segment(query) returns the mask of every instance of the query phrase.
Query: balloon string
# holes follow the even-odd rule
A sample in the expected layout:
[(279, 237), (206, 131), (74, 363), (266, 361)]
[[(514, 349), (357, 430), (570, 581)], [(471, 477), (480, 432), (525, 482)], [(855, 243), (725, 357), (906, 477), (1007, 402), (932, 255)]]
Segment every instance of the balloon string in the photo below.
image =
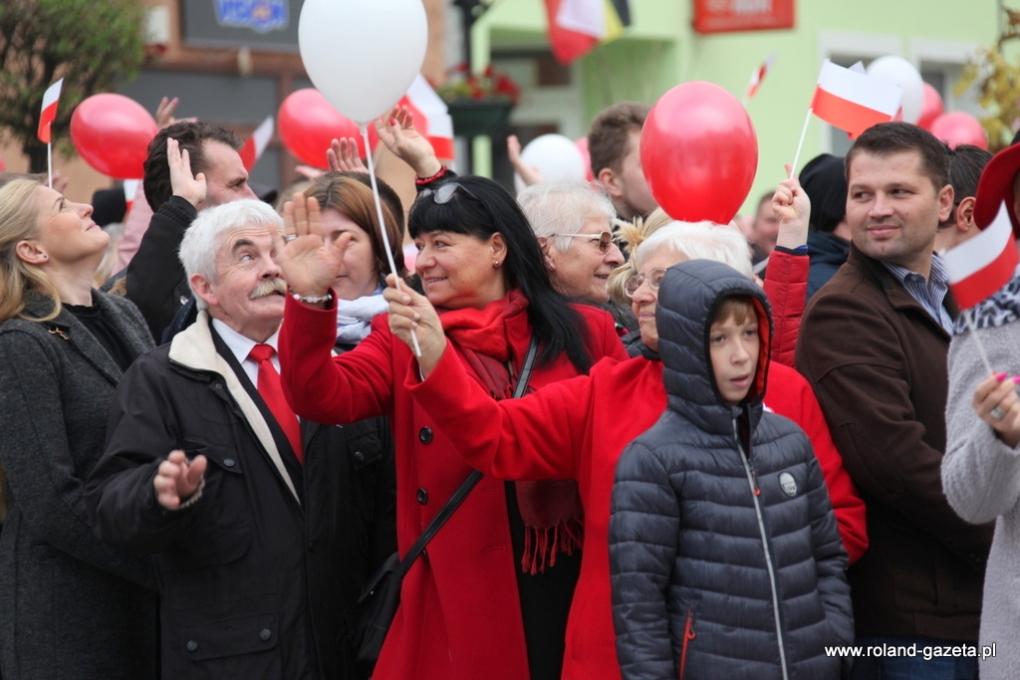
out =
[[(387, 259), (391, 272), (395, 277), (398, 290), (402, 289), (401, 279), (396, 267), (384, 220), (379, 191), (375, 174), (374, 161), (370, 146), (367, 124), (361, 123), (359, 127), (364, 141), (368, 165), (370, 181), (373, 194), (377, 217)], [(411, 336), (415, 356), (420, 358), (422, 354), (416, 333), (412, 327)]]
[(806, 135), (813, 111), (809, 105), (800, 135), (793, 162), (791, 166), (790, 173), (788, 179), (792, 179), (795, 176)]

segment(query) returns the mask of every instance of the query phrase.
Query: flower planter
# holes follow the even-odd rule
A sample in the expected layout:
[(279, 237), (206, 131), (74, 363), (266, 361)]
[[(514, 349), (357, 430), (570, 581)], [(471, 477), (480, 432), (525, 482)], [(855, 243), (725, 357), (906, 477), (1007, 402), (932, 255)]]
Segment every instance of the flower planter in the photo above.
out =
[(453, 122), (455, 136), (471, 138), (479, 135), (498, 136), (504, 132), (508, 125), (510, 114), (513, 108), (513, 102), (508, 99), (459, 99), (448, 102), (449, 112)]

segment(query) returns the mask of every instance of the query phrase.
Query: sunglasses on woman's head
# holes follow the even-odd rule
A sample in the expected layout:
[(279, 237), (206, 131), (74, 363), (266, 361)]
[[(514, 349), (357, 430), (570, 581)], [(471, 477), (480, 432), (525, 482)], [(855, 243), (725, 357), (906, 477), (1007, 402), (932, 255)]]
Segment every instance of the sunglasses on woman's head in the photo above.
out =
[(471, 198), (479, 202), (482, 202), (472, 191), (462, 184), (456, 181), (448, 180), (440, 185), (437, 189), (427, 188), (420, 192), (419, 196), (423, 199), (431, 197), (434, 202), (439, 205), (443, 205), (450, 202), (458, 189), (462, 191)]

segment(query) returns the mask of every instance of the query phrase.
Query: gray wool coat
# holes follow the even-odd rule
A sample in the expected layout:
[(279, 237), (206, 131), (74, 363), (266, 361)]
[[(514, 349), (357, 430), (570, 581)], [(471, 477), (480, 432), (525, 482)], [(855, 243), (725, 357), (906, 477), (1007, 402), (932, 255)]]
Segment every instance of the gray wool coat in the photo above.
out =
[[(44, 323), (15, 319), (0, 324), (0, 462), (7, 475), (8, 514), (0, 536), (0, 674), (5, 680), (48, 679), (105, 680), (157, 678), (157, 604), (150, 564), (108, 547), (93, 534), (83, 497), (84, 482), (103, 451), (109, 407), (122, 371), (101, 345), (73, 315), (64, 310), (54, 321)], [(135, 356), (151, 348), (153, 343), (144, 321), (130, 300), (94, 292), (94, 300)], [(29, 313), (40, 316), (50, 304), (38, 296), (30, 301)]]
[[(977, 416), (972, 405), (975, 388), (989, 375), (980, 357), (975, 336), (961, 328), (951, 343), (948, 357), (949, 385), (946, 416), (948, 443), (941, 470), (944, 491), (950, 505), (965, 520), (976, 524), (995, 521), (994, 537), (985, 573), (980, 626), (980, 646), (995, 644), (995, 656), (980, 660), (981, 680), (1016, 680), (1020, 666), (1020, 448), (1010, 448), (996, 437), (992, 428)], [(972, 312), (982, 324), (977, 331), (994, 372), (1006, 371), (1010, 377), (1020, 373), (1020, 279), (1014, 277), (1012, 284), (1000, 294), (982, 303)]]

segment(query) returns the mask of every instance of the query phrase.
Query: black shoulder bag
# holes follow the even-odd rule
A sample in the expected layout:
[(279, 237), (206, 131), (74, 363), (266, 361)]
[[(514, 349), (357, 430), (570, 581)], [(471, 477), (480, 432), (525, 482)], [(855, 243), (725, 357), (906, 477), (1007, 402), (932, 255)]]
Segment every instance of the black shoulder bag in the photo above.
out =
[[(392, 553), (378, 569), (358, 599), (355, 610), (356, 657), (359, 662), (374, 663), (377, 658), (384, 640), (398, 607), (402, 580), (430, 541), (455, 512), (484, 475), (476, 470), (469, 474), (429, 524), (402, 560), (397, 552)], [(532, 338), (513, 396), (518, 399), (524, 394), (532, 372), (538, 343)]]

